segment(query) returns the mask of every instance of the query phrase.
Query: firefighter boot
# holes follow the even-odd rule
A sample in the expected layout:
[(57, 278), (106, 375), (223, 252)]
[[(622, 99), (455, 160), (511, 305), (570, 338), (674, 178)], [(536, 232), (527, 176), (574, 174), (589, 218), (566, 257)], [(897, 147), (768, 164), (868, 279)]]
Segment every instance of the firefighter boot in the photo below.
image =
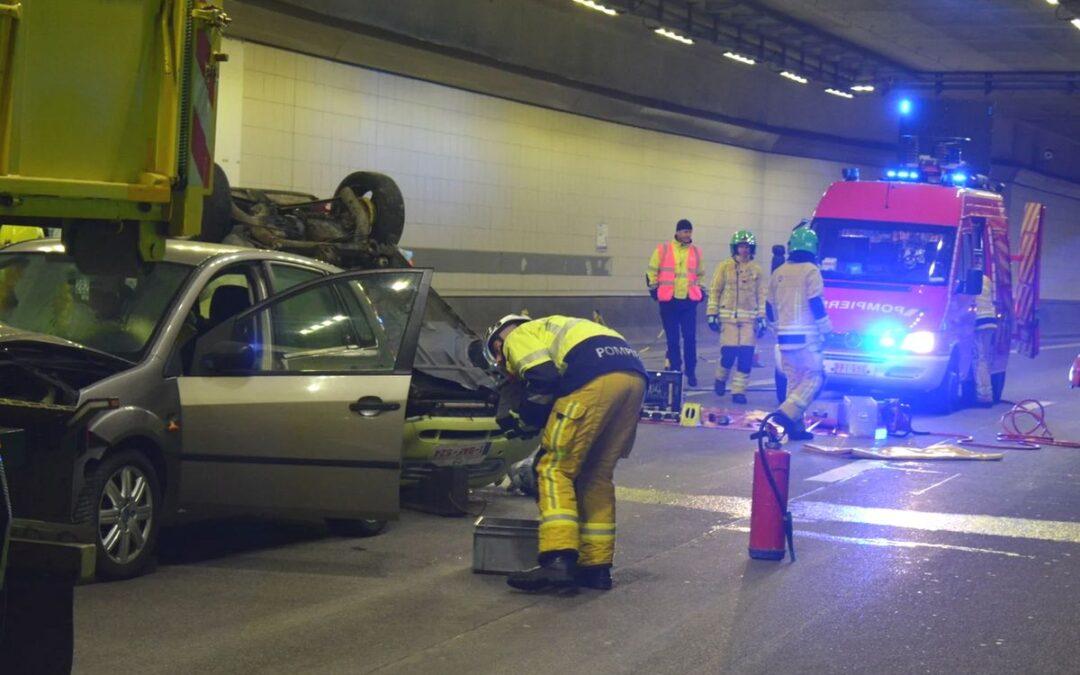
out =
[(726, 392), (726, 380), (716, 379), (714, 382), (714, 389), (715, 393), (719, 396), (723, 396)]
[(734, 393), (732, 396), (732, 401), (737, 404), (745, 404), (748, 402), (746, 397), (744, 393)]
[(612, 588), (611, 565), (594, 565), (578, 567), (576, 573), (576, 581), (578, 586), (591, 589), (600, 590), (609, 590)]
[(525, 571), (513, 574), (507, 579), (508, 585), (516, 589), (529, 592), (536, 592), (551, 589), (574, 587), (577, 583), (575, 575), (577, 552), (569, 550), (546, 552), (540, 556), (540, 565)]
[(814, 435), (806, 430), (802, 420), (795, 420), (789, 417), (781, 411), (777, 411), (774, 415), (775, 421), (783, 427), (788, 436), (790, 441), (805, 441), (814, 439)]
[(696, 376), (692, 371), (687, 374), (687, 381), (688, 387), (692, 389), (697, 388), (698, 384)]

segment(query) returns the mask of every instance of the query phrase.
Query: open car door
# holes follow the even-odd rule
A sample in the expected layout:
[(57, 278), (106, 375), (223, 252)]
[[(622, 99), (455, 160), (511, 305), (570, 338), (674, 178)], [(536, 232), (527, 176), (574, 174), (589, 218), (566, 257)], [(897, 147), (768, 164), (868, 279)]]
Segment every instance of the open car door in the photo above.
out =
[(214, 327), (196, 342), (192, 376), (179, 377), (182, 444), (181, 505), (195, 507), (210, 507), (340, 518), (387, 518), (397, 516), (404, 418), (418, 334), (430, 283), (431, 270), (351, 271), (310, 281), (273, 296)]

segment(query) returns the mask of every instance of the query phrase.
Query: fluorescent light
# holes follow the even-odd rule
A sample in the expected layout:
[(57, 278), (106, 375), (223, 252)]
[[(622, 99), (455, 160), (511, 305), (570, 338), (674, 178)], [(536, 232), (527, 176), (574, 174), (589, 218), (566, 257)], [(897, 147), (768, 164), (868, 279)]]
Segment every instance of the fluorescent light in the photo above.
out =
[(833, 88), (825, 89), (826, 93), (832, 94), (832, 95), (848, 99), (852, 99), (855, 97), (853, 95), (847, 92)]
[(783, 77), (801, 84), (806, 84), (808, 81), (808, 79), (797, 74), (789, 71), (784, 71), (779, 74)]
[(602, 4), (595, 2), (592, 0), (573, 0), (573, 2), (586, 7), (603, 13), (609, 16), (617, 16), (619, 12)]
[(1059, 5), (1059, 0), (1046, 0), (1049, 5), (1055, 6)]
[(858, 84), (850, 87), (851, 91), (860, 92), (873, 92), (875, 89), (874, 85), (868, 84)]
[(724, 56), (728, 58), (747, 65), (753, 65), (757, 62), (753, 59), (731, 51), (724, 52)]
[(1080, 18), (1074, 18), (1076, 19), (1072, 19), (1070, 23), (1075, 27), (1080, 30)]
[(687, 45), (693, 45), (693, 40), (671, 30), (662, 27), (655, 29), (654, 32), (660, 35)]

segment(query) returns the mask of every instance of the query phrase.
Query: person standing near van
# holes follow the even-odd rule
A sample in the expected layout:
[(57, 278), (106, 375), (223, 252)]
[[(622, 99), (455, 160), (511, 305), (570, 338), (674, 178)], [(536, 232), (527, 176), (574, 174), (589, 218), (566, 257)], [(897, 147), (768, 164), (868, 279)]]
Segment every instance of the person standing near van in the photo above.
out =
[(733, 235), (730, 245), (731, 256), (718, 264), (712, 279), (707, 311), (707, 320), (710, 330), (720, 333), (721, 352), (715, 374), (714, 391), (721, 396), (725, 394), (728, 376), (732, 374), (732, 401), (739, 404), (747, 403), (745, 392), (750, 376), (759, 324), (764, 320), (767, 291), (766, 278), (760, 265), (754, 261), (757, 240), (749, 230), (740, 230)]
[(787, 396), (776, 413), (776, 419), (793, 441), (813, 439), (813, 435), (806, 430), (803, 421), (804, 413), (820, 391), (824, 383), (822, 348), (826, 337), (832, 330), (823, 297), (824, 285), (822, 276), (816, 262), (819, 242), (817, 234), (808, 227), (799, 227), (793, 231), (788, 244), (788, 260), (771, 275), (766, 306), (767, 321), (775, 329), (780, 355), (781, 369), (787, 379)]
[(998, 325), (998, 318), (995, 304), (996, 294), (993, 280), (984, 273), (982, 280), (982, 290), (975, 300), (975, 338), (976, 366), (975, 375), (977, 404), (982, 407), (993, 406), (994, 396), (990, 369), (994, 354)]
[[(692, 243), (692, 223), (686, 219), (680, 219), (676, 225), (674, 239), (658, 245), (652, 254), (646, 275), (650, 293), (658, 302), (667, 344), (667, 357), (670, 369), (682, 371), (684, 363), (688, 386), (696, 388), (696, 308), (705, 295), (699, 280), (704, 277), (701, 250)], [(680, 354), (680, 334), (682, 338), (682, 354)]]

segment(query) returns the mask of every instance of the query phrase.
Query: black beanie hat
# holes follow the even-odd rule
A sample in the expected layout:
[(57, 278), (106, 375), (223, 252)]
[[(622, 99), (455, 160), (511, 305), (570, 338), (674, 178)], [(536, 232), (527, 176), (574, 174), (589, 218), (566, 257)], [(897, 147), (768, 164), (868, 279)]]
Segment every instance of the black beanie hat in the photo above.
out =
[(692, 230), (693, 226), (691, 222), (687, 219), (680, 219), (677, 223), (675, 228), (676, 232), (682, 230)]

